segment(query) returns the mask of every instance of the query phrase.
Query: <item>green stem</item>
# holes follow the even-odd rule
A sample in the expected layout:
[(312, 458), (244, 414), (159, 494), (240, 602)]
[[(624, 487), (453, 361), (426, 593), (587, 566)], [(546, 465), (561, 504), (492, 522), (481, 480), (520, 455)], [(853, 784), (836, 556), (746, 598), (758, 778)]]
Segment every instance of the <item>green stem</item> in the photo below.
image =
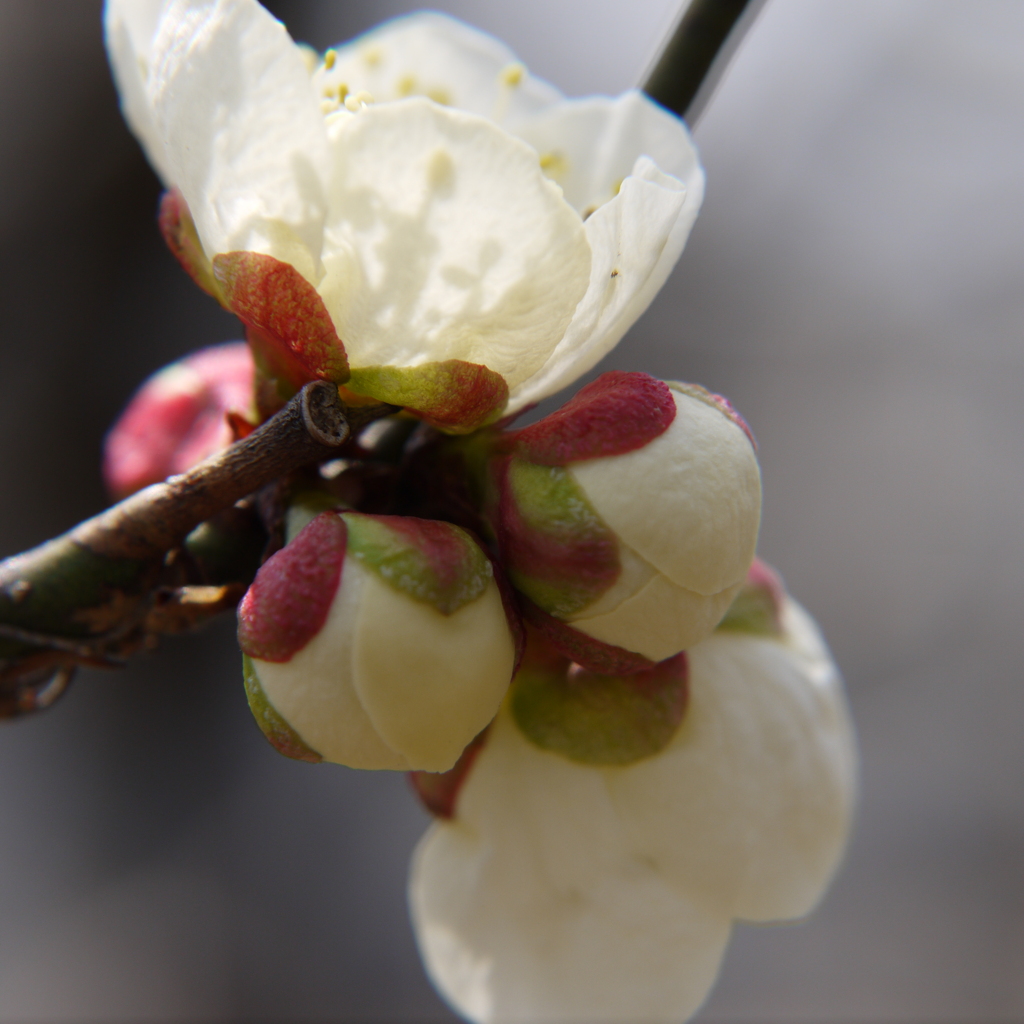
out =
[(674, 29), (656, 58), (641, 87), (646, 94), (666, 108), (684, 119), (691, 125), (695, 124), (746, 32), (767, 0), (691, 0), (682, 13)]

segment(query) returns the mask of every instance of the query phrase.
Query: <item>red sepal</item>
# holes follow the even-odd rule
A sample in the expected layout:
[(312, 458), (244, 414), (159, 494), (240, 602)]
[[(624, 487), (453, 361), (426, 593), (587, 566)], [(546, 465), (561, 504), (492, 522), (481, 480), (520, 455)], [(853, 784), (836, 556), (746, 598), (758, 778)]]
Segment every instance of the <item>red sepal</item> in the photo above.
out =
[(341, 384), (349, 379), (349, 370), (345, 349), (319, 293), (293, 266), (268, 255), (244, 251), (216, 255), (213, 260), (213, 272), (223, 291), (227, 306), (248, 328), (247, 336), (256, 353), (266, 362), (273, 375), (282, 377), (297, 390), (314, 378)]
[(562, 466), (577, 461), (624, 454), (643, 447), (668, 429), (677, 414), (671, 389), (663, 382), (642, 372), (608, 371), (584, 387), (560, 409), (534, 424), (508, 433), (505, 440), (521, 458), (539, 465)]
[(187, 205), (180, 191), (175, 187), (162, 193), (159, 203), (157, 220), (159, 228), (167, 246), (183, 268), (200, 288), (225, 305), (223, 293), (213, 273), (211, 263), (205, 253), (199, 240), (195, 225)]
[(317, 635), (323, 627), (341, 581), (347, 542), (347, 528), (341, 517), (333, 512), (324, 512), (311, 521), (293, 540), (264, 563), (242, 601), (238, 611), (238, 639), (242, 651), (251, 657), (272, 662), (287, 662)]

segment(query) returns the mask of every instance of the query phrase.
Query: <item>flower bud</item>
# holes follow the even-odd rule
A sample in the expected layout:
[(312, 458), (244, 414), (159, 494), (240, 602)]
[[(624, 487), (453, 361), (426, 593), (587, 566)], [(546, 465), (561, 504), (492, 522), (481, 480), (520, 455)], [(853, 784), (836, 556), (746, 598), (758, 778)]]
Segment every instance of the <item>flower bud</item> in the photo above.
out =
[(430, 977), (456, 1011), (475, 1022), (584, 1021), (596, 1024), (664, 1024), (686, 1020), (702, 1003), (715, 979), (734, 920), (769, 921), (803, 916), (815, 906), (837, 866), (849, 828), (856, 770), (853, 737), (838, 673), (810, 617), (786, 597), (779, 610), (778, 636), (721, 629), (688, 651), (690, 700), (681, 724), (663, 751), (630, 764), (586, 764), (529, 735), (515, 713), (514, 695), (492, 724), (450, 807), (420, 841), (411, 868), (410, 905), (416, 936)]
[(491, 516), (511, 581), (536, 606), (588, 637), (660, 662), (708, 636), (727, 610), (743, 582), (754, 555), (760, 514), (760, 475), (749, 430), (727, 402), (697, 386), (659, 382), (645, 374), (612, 372), (602, 375), (557, 412), (538, 423), (507, 435), (508, 454), (492, 462), (498, 498)]
[(253, 407), (254, 367), (249, 348), (244, 342), (232, 342), (202, 349), (158, 371), (143, 384), (106, 437), (103, 472), (109, 491), (118, 499), (187, 469), (232, 443), (236, 435), (228, 415), (244, 421)]
[(239, 609), (239, 641), (246, 658), (246, 684), (252, 709), (267, 738), (284, 754), (306, 760), (327, 760), (359, 768), (446, 771), (493, 717), (508, 686), (516, 659), (515, 645), (491, 563), (467, 532), (448, 523), (405, 517), (323, 511), (263, 566)]

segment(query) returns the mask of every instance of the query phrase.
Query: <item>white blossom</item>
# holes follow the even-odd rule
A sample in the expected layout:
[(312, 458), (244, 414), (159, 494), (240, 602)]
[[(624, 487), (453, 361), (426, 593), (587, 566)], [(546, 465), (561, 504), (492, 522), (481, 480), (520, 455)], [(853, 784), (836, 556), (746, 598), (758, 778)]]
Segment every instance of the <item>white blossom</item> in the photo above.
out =
[(678, 1024), (697, 1010), (714, 982), (734, 920), (771, 921), (800, 917), (812, 911), (834, 871), (847, 837), (854, 789), (855, 755), (840, 679), (816, 628), (803, 609), (786, 599), (780, 638), (719, 631), (689, 651), (690, 704), (677, 735), (661, 753), (627, 766), (592, 767), (534, 747), (519, 731), (507, 709), (499, 715), (459, 794), (454, 819), (433, 824), (415, 852), (409, 896), (418, 942), (432, 980), (458, 1012), (482, 1024)]
[(256, 0), (108, 0), (105, 17), (108, 47), (126, 117), (165, 183), (183, 194), (207, 258), (238, 250), (266, 254), (292, 266), (317, 290), (344, 345), (357, 391), (362, 369), (384, 366), (406, 369), (453, 359), (485, 366), (503, 378), (509, 389), (508, 412), (553, 393), (586, 371), (614, 346), (651, 300), (677, 259), (703, 198), (703, 174), (684, 124), (635, 91), (615, 99), (562, 100), (554, 88), (530, 76), (503, 45), (447, 17), (426, 14), (400, 19), (326, 56), (311, 75), (303, 51)]

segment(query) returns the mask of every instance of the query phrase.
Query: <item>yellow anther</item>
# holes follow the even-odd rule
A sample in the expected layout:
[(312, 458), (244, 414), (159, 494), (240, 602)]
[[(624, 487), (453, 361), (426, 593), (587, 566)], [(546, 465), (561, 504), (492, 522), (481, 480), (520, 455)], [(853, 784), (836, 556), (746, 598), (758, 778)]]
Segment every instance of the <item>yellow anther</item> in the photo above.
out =
[(337, 57), (337, 52), (333, 49), (328, 49), (324, 54), (323, 62), (327, 71), (332, 70), (335, 65)]
[(551, 178), (557, 178), (567, 173), (569, 169), (569, 163), (567, 157), (562, 153), (558, 151), (551, 151), (540, 155), (539, 160), (540, 166), (545, 175)]
[(398, 96), (404, 98), (413, 95), (416, 90), (416, 80), (413, 75), (407, 74), (400, 78), (396, 83), (395, 90)]
[(451, 106), (451, 96), (447, 91), (441, 88), (431, 88), (426, 92), (427, 97), (440, 105), (447, 106)]
[(356, 96), (348, 95), (343, 102), (346, 109), (352, 112), (358, 111), (360, 107), (360, 104)]
[(379, 47), (374, 46), (366, 49), (362, 53), (362, 58), (367, 65), (372, 67), (380, 63), (383, 55)]
[(355, 94), (355, 98), (358, 103), (364, 105), (369, 105), (375, 102), (372, 94), (365, 90), (361, 90)]
[(337, 90), (338, 99), (339, 103), (343, 103), (348, 95), (349, 93), (349, 86), (345, 83), (339, 83)]
[(521, 83), (526, 72), (524, 65), (518, 62), (514, 62), (505, 66), (499, 74), (499, 82), (504, 85), (510, 87), (516, 87)]

